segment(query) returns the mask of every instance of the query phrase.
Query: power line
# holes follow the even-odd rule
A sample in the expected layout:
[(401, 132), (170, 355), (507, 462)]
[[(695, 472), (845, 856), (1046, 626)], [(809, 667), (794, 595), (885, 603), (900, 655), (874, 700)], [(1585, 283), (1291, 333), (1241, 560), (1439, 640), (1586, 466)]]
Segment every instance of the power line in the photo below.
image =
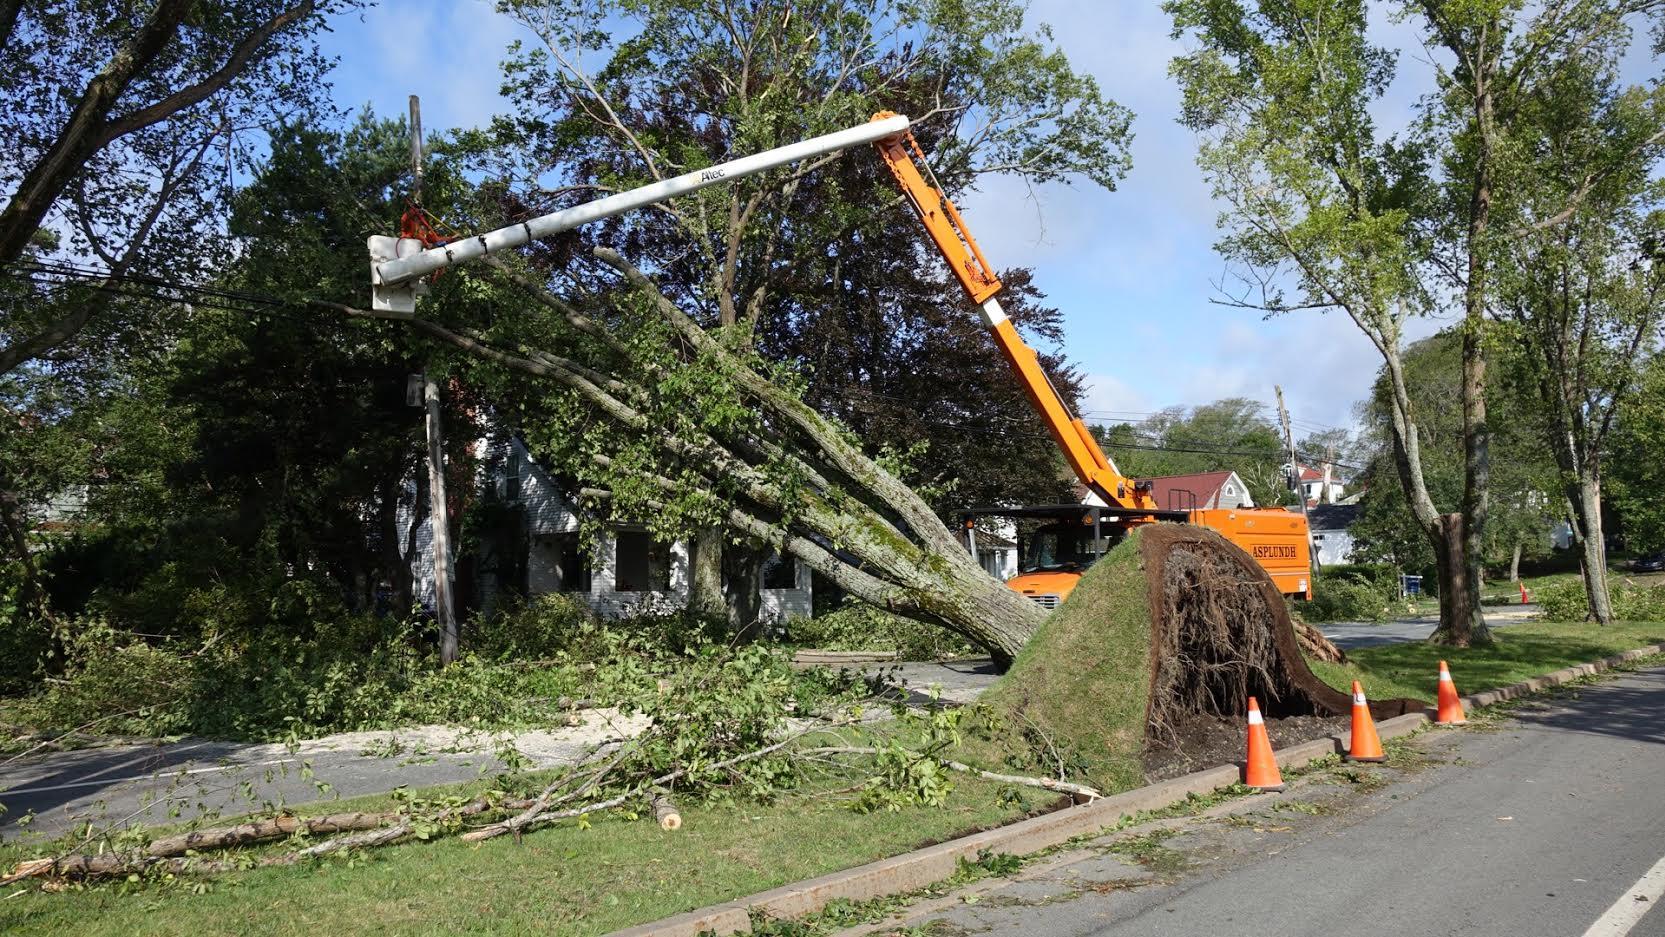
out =
[[(284, 318), (292, 321), (313, 322), (314, 318), (283, 311), (296, 303), (266, 294), (179, 282), (144, 274), (122, 274), (61, 262), (20, 261), (7, 265), (15, 270), (0, 273), (15, 280), (38, 283), (58, 283), (64, 280), (78, 280), (88, 289), (128, 297), (178, 303), (190, 306), (249, 315)], [(1106, 441), (1108, 448), (1159, 452), (1267, 458), (1268, 452), (1217, 447), (1167, 445), (1160, 435), (1128, 425), (1128, 432), (1147, 443)], [(978, 434), (1052, 442), (1050, 436), (1040, 433), (1006, 432), (969, 427), (946, 421), (925, 419), (920, 422)], [(858, 387), (862, 394), (912, 405), (918, 402)], [(1030, 419), (985, 414), (1017, 425), (1032, 426)], [(1084, 416), (1110, 413), (1137, 413), (1141, 411), (1083, 411)], [(1362, 472), (1359, 466), (1332, 460), (1330, 464)], [(1155, 416), (1163, 411), (1153, 411), (1146, 415)]]

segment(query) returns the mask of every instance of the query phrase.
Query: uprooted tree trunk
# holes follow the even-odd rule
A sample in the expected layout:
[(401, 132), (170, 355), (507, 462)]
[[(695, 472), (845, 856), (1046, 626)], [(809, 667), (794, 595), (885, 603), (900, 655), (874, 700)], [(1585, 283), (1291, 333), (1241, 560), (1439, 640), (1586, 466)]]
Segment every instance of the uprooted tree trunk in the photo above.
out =
[(630, 493), (599, 485), (582, 489), (589, 498), (614, 501), (627, 511), (654, 512), (694, 494), (703, 497), (729, 529), (802, 562), (866, 603), (961, 634), (1006, 663), (1016, 655), (1046, 616), (1038, 606), (990, 576), (969, 555), (920, 496), (864, 451), (848, 432), (775, 383), (699, 325), (636, 268), (612, 250), (600, 246), (592, 253), (621, 277), (614, 310), (629, 316), (642, 299), (669, 331), (680, 362), (715, 368), (722, 374), (722, 393), (754, 410), (759, 421), (715, 428), (686, 421), (672, 431), (653, 412), (652, 388), (667, 377), (661, 365), (537, 283), (495, 258), (487, 262), (573, 331), (607, 352), (583, 362), (465, 327), (455, 327), (401, 313), (373, 312), (321, 301), (316, 305), (353, 315), (402, 320), (424, 334), (522, 376), (552, 383), (574, 394), (613, 430), (652, 452), (652, 464), (623, 463), (597, 445), (584, 454), (585, 463), (563, 467), (595, 479), (629, 479)]

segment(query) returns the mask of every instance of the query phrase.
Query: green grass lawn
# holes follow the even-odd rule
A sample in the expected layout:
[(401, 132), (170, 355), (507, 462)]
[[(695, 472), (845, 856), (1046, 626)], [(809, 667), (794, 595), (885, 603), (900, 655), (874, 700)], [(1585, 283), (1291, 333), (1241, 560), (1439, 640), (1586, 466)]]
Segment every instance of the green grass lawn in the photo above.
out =
[(175, 886), (103, 886), (55, 894), (29, 888), (12, 898), (0, 893), (0, 933), (101, 935), (310, 934), (598, 934), (860, 864), (1004, 822), (1051, 799), (1025, 793), (1016, 804), (1001, 803), (1002, 786), (958, 775), (947, 806), (865, 815), (849, 810), (847, 796), (787, 797), (772, 805), (748, 804), (687, 808), (684, 828), (667, 834), (654, 824), (610, 816), (587, 827), (565, 824), (526, 835), (519, 843), (507, 836), (474, 846), (454, 839), (390, 847), (358, 862), (336, 861), (243, 873), (216, 880), (203, 895)]
[(1342, 666), (1313, 661), (1311, 669), (1329, 684), (1345, 690), (1353, 679), (1360, 680), (1370, 698), (1383, 699), (1404, 696), (1432, 702), (1437, 684), (1438, 660), (1446, 659), (1460, 693), (1469, 694), (1519, 682), (1552, 671), (1665, 640), (1665, 623), (1618, 623), (1614, 624), (1530, 622), (1494, 630), (1496, 641), (1494, 647), (1469, 649), (1441, 648), (1418, 642), (1380, 646), (1348, 652), (1350, 664)]
[[(107, 885), (53, 894), (24, 885), (0, 892), (0, 933), (101, 935), (320, 934), (598, 934), (860, 864), (1012, 819), (1046, 800), (1026, 790), (1018, 804), (1002, 802), (1002, 786), (959, 775), (947, 807), (865, 815), (848, 810), (849, 795), (787, 796), (773, 804), (686, 805), (684, 829), (666, 834), (650, 823), (609, 815), (586, 827), (563, 825), (528, 834), (518, 843), (507, 837), (472, 846), (453, 839), (394, 847), (357, 859), (242, 873), (215, 879), (201, 895), (179, 885)], [(1432, 701), (1439, 658), (1448, 659), (1460, 691), (1477, 692), (1665, 639), (1665, 624), (1612, 625), (1529, 623), (1502, 630), (1494, 648), (1457, 651), (1413, 643), (1358, 650), (1346, 666), (1314, 664), (1321, 677), (1344, 690), (1356, 677), (1376, 699), (1404, 695)], [(380, 808), (387, 798), (363, 798), (351, 803), (313, 804), (309, 812)], [(39, 853), (16, 845), (0, 848), (0, 864)], [(846, 786), (853, 778), (823, 779), (826, 790)]]

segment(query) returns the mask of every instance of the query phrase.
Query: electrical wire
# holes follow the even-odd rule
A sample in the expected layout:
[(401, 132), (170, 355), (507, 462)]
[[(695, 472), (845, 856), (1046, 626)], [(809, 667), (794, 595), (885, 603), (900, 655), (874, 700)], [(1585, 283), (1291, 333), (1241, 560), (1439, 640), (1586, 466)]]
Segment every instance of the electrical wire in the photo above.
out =
[[(278, 297), (246, 291), (184, 283), (144, 274), (122, 274), (61, 262), (19, 261), (6, 265), (16, 271), (0, 270), (0, 276), (31, 283), (55, 285), (78, 280), (84, 288), (119, 296), (185, 304), (199, 308), (310, 323), (316, 319), (286, 311), (296, 303)], [(1105, 441), (1106, 448), (1144, 451), (1265, 458), (1268, 452), (1218, 447), (1168, 445), (1157, 433), (1128, 426), (1128, 432), (1145, 443)], [(920, 422), (988, 436), (1052, 441), (1049, 435), (1033, 432), (1009, 432), (971, 427), (946, 421), (925, 419)], [(909, 404), (918, 403), (901, 397), (860, 389), (867, 396)], [(1018, 417), (997, 417), (1019, 426), (1032, 426), (1032, 422)], [(1362, 472), (1362, 467), (1329, 459), (1332, 465)], [(1084, 415), (1101, 415), (1105, 413), (1137, 413), (1141, 411), (1082, 411)]]

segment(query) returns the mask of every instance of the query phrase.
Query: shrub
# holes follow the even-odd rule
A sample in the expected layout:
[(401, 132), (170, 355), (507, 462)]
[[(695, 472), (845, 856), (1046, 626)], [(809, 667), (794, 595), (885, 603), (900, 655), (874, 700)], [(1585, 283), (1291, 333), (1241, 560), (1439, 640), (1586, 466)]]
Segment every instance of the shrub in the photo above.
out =
[(1397, 597), (1399, 589), (1399, 570), (1391, 564), (1380, 563), (1376, 564), (1340, 564), (1322, 567), (1319, 574), (1319, 579), (1364, 585), (1373, 589), (1389, 600)]
[[(1615, 620), (1624, 621), (1665, 621), (1665, 586), (1644, 586), (1629, 580), (1610, 581), (1610, 596)], [(1583, 621), (1589, 617), (1589, 606), (1584, 585), (1581, 580), (1571, 580), (1542, 587), (1534, 593), (1546, 618), (1555, 621)]]
[(795, 645), (830, 650), (865, 651), (897, 651), (902, 658), (910, 660), (932, 660), (975, 653), (975, 647), (963, 638), (943, 628), (914, 621), (855, 600), (847, 600), (839, 609), (813, 618), (794, 620), (788, 624), (789, 641)]
[(1546, 584), (1535, 591), (1535, 597), (1541, 608), (1545, 618), (1555, 621), (1582, 621), (1588, 617), (1589, 610), (1585, 588), (1582, 582), (1576, 580)]
[(1390, 610), (1390, 599), (1370, 585), (1345, 581), (1328, 581), (1321, 578), (1314, 582), (1314, 594), (1311, 600), (1296, 605), (1304, 620), (1314, 622), (1350, 621), (1380, 621), (1387, 617)]
[(522, 604), (511, 606), (470, 624), (464, 634), (465, 643), (475, 653), (489, 660), (541, 660), (553, 658), (572, 647), (576, 635), (586, 626), (594, 623), (595, 618), (588, 606), (572, 596), (561, 593), (543, 593)]
[(1665, 586), (1641, 586), (1627, 581), (1623, 586), (1614, 590), (1613, 599), (1615, 617), (1621, 620), (1634, 621), (1665, 622)]

